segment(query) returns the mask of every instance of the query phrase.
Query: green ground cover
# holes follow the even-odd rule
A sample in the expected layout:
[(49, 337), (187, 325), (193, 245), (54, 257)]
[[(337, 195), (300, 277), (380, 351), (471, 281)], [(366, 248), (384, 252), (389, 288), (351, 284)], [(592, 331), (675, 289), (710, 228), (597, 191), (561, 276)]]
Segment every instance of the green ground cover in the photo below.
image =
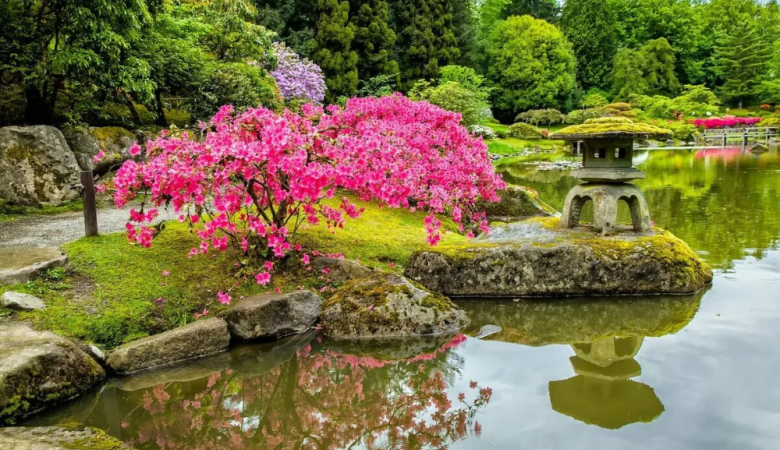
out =
[[(270, 286), (258, 286), (252, 278), (236, 274), (236, 254), (227, 252), (188, 258), (186, 253), (200, 242), (183, 224), (173, 222), (168, 224), (149, 249), (130, 244), (123, 233), (81, 239), (63, 246), (70, 259), (69, 272), (61, 269), (46, 272), (37, 280), (20, 285), (0, 286), (0, 292), (11, 290), (37, 295), (47, 302), (47, 310), (20, 314), (21, 319), (30, 320), (38, 327), (110, 348), (131, 340), (183, 325), (194, 320), (194, 314), (208, 308), (213, 315), (226, 308), (215, 301), (218, 290), (229, 292), (233, 298), (275, 290), (290, 291), (299, 287), (320, 289), (325, 283), (318, 274), (306, 269), (296, 256), (278, 264)], [(306, 252), (343, 253), (346, 258), (358, 260), (369, 267), (400, 271), (413, 252), (428, 246), (424, 226), (425, 214), (395, 209), (379, 208), (374, 205), (357, 202), (367, 209), (360, 219), (348, 221), (343, 228), (334, 232), (321, 225), (301, 229), (293, 241), (301, 244)], [(462, 243), (466, 238), (458, 234), (452, 221), (442, 218), (446, 232), (443, 237), (443, 243)]]

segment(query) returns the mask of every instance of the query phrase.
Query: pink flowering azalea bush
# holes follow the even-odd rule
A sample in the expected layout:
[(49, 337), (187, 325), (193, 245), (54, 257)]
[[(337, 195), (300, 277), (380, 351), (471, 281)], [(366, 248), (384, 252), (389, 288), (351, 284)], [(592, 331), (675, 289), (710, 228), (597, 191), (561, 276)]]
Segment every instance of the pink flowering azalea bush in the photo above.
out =
[[(171, 206), (183, 222), (193, 223), (201, 244), (190, 251), (190, 256), (234, 248), (244, 255), (241, 264), (252, 270), (258, 284), (269, 284), (274, 265), (270, 260), (282, 258), (301, 247), (292, 245), (291, 238), (302, 224), (323, 221), (330, 227), (340, 228), (347, 218), (358, 218), (363, 210), (341, 193), (348, 191), (362, 201), (376, 201), (382, 206), (428, 212), (425, 221), (429, 244), (435, 245), (440, 238), (441, 223), (435, 214), (448, 213), (465, 233), (487, 229), (485, 214), (474, 207), (478, 199), (498, 201), (496, 191), (506, 187), (488, 160), (485, 144), (460, 125), (460, 116), (424, 102), (414, 102), (398, 94), (384, 98), (351, 98), (344, 108), (304, 105), (301, 115), (288, 111), (279, 114), (261, 107), (237, 114), (231, 106), (225, 106), (211, 119), (210, 130), (202, 141), (164, 135), (146, 144), (146, 162), (127, 161), (116, 174), (114, 201), (119, 208), (142, 193), (153, 209), (132, 210), (127, 227), (129, 239), (145, 247), (151, 246), (155, 231), (149, 224), (159, 214), (156, 208)], [(337, 208), (321, 202), (341, 195)], [(220, 294), (220, 302), (229, 303), (229, 298)]]
[(692, 123), (697, 127), (707, 129), (714, 129), (752, 126), (761, 121), (761, 117), (742, 117), (726, 116), (723, 118), (714, 117), (705, 119), (695, 119)]

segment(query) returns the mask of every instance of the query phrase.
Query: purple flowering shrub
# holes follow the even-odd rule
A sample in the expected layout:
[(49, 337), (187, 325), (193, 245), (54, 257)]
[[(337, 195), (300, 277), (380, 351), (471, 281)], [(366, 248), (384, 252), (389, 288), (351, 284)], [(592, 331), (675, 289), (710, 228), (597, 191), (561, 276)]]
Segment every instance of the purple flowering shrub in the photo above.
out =
[(316, 63), (301, 57), (282, 43), (274, 43), (273, 47), (278, 59), (277, 67), (269, 73), (275, 80), (283, 97), (286, 101), (295, 100), (300, 101), (322, 103), (325, 97), (326, 84), (325, 79), (320, 67)]

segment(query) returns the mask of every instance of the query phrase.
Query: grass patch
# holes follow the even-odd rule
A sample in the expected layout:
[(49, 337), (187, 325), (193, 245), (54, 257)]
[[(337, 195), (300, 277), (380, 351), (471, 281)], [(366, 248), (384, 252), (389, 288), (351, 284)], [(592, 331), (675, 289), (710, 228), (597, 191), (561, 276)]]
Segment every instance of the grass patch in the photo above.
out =
[[(236, 273), (236, 254), (229, 252), (187, 257), (189, 250), (199, 245), (199, 239), (182, 224), (171, 221), (148, 249), (129, 243), (123, 233), (82, 239), (62, 246), (70, 260), (70, 272), (47, 273), (36, 281), (18, 285), (0, 287), (0, 291), (11, 290), (33, 294), (43, 298), (48, 306), (46, 310), (19, 314), (20, 318), (32, 320), (37, 327), (97, 344), (109, 349), (135, 339), (177, 327), (194, 320), (193, 314), (207, 308), (214, 314), (226, 308), (217, 302), (217, 291), (229, 292), (234, 299), (279, 288), (283, 291), (291, 291), (300, 286), (304, 289), (321, 288), (325, 283), (316, 273), (303, 267), (295, 254), (283, 262), (277, 263), (270, 286), (258, 286), (249, 273), (246, 277)], [(379, 208), (375, 205), (357, 202), (367, 209), (360, 219), (347, 221), (343, 228), (334, 232), (323, 225), (302, 227), (292, 241), (301, 244), (306, 252), (341, 253), (370, 267), (389, 269), (394, 262), (393, 270), (400, 271), (413, 252), (427, 247), (424, 223), (425, 214), (396, 209)], [(466, 238), (457, 234), (453, 221), (442, 218), (446, 232), (443, 243), (465, 242)]]
[(25, 217), (58, 214), (83, 210), (83, 200), (80, 198), (66, 204), (59, 206), (40, 206), (42, 207), (10, 205), (0, 199), (0, 222), (7, 222), (17, 220)]

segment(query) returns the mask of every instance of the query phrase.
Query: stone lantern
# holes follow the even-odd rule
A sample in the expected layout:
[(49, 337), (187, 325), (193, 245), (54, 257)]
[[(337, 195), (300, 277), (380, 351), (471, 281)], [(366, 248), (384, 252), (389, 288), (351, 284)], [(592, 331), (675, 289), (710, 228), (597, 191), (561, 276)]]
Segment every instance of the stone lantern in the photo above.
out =
[(583, 168), (574, 172), (573, 176), (585, 182), (572, 188), (566, 198), (562, 215), (561, 224), (564, 228), (573, 228), (578, 225), (582, 209), (587, 201), (593, 201), (594, 225), (603, 234), (608, 234), (614, 231), (617, 219), (617, 204), (621, 199), (629, 205), (634, 230), (638, 232), (649, 231), (651, 227), (649, 212), (643, 193), (638, 187), (627, 182), (645, 177), (645, 173), (636, 169), (632, 165), (634, 139), (669, 139), (673, 132), (658, 127), (642, 123), (634, 123), (631, 119), (620, 117), (589, 119), (584, 124), (567, 127), (551, 135), (550, 139), (558, 139), (583, 142)]

